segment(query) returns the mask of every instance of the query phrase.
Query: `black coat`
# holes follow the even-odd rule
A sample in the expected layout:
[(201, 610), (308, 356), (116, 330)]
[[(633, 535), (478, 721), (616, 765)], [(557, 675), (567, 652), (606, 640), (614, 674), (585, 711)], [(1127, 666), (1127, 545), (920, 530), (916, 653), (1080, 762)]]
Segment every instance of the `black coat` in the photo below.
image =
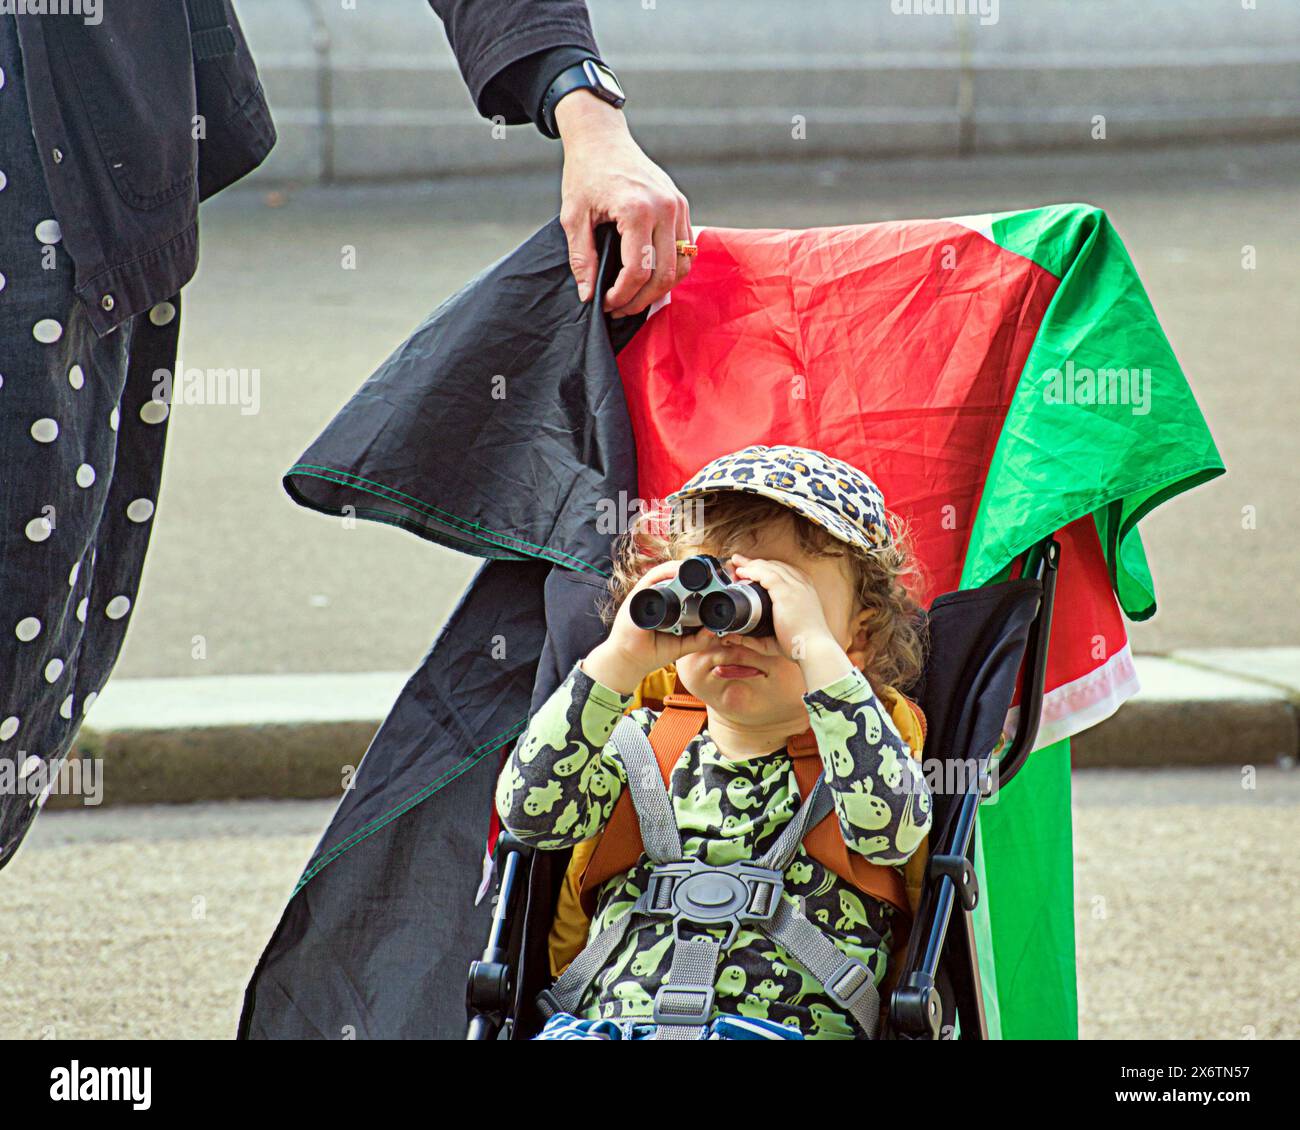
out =
[(75, 288), (97, 333), (103, 336), (127, 319), (176, 294), (194, 273), (198, 253), (197, 210), (199, 202), (258, 166), (274, 144), (275, 133), (255, 67), (229, 0), (135, 0), (99, 5), (100, 22), (92, 25), (79, 16), (16, 15), (33, 129), (65, 247), (76, 264)]
[[(258, 966), (247, 993), (240, 1034), (249, 1037), (463, 1037), (465, 973), (485, 943), (489, 906), (475, 904), (499, 764), (535, 709), (555, 690), (575, 662), (606, 635), (594, 609), (610, 568), (611, 524), (600, 520), (637, 494), (635, 446), (614, 354), (645, 320), (643, 316), (612, 321), (577, 300), (560, 223), (552, 222), (438, 308), (360, 389), (284, 478), (287, 491), (300, 504), (330, 514), (354, 513), (487, 559), (374, 739)], [(601, 294), (620, 267), (612, 226), (601, 231)]]
[[(76, 266), (76, 290), (99, 336), (175, 294), (192, 278), (198, 259), (197, 204), (258, 166), (277, 139), (255, 66), (230, 0), (109, 0), (98, 6), (99, 23), (90, 24), (81, 16), (20, 14), (16, 18), (33, 129), (65, 246)], [(529, 121), (534, 89), (571, 57), (596, 53), (584, 0), (428, 0), (442, 20), (475, 103), (484, 115), (502, 114), (507, 122)], [(512, 82), (494, 84), (495, 76), (531, 54), (564, 47), (538, 74), (511, 68)]]

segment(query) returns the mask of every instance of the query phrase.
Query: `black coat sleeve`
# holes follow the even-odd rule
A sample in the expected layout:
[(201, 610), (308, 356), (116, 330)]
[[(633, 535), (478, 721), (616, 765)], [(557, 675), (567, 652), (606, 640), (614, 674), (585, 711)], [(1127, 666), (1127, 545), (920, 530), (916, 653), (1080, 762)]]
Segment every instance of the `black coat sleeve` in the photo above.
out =
[(520, 92), (492, 81), (512, 64), (529, 56), (561, 47), (580, 48), (585, 52), (598, 56), (585, 0), (428, 0), (443, 23), (459, 67), (478, 112), (488, 119), (499, 113), (509, 125), (535, 121), (535, 107), (522, 105)]
[(545, 136), (550, 137), (543, 128), (541, 105), (547, 89), (557, 76), (568, 67), (592, 56), (592, 51), (576, 46), (561, 46), (534, 53), (509, 65), (490, 80), (481, 97), (484, 116), (502, 115), (509, 124), (519, 120), (531, 120)]

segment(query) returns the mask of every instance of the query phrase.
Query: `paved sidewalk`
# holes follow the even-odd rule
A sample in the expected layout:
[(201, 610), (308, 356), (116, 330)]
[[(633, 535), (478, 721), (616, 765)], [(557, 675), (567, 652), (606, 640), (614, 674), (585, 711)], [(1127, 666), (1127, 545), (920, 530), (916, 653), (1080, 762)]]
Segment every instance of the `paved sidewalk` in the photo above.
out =
[[(0, 880), (0, 1038), (228, 1038), (233, 1036), (244, 985), (332, 807), (327, 801), (297, 801), (127, 808), (45, 814)], [(1075, 775), (1075, 894), (1081, 1033), (1086, 1038), (1300, 1038), (1300, 937), (1294, 929), (1300, 903), (1290, 843), (1300, 816), (1300, 774), (1263, 768), (1249, 789), (1236, 768), (1149, 772), (1091, 770)]]

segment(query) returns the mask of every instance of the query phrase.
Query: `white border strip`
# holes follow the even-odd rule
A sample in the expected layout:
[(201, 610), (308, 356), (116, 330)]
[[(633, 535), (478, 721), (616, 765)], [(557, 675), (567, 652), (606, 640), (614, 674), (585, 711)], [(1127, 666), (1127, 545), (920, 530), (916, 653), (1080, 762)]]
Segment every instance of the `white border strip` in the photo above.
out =
[[(1034, 749), (1041, 749), (1096, 725), (1115, 713), (1124, 702), (1139, 692), (1140, 685), (1130, 646), (1127, 642), (1124, 647), (1099, 667), (1078, 679), (1049, 691), (1045, 696), (1039, 728)], [(1015, 734), (1021, 709), (1017, 706), (1009, 710), (1005, 726), (1007, 734)]]

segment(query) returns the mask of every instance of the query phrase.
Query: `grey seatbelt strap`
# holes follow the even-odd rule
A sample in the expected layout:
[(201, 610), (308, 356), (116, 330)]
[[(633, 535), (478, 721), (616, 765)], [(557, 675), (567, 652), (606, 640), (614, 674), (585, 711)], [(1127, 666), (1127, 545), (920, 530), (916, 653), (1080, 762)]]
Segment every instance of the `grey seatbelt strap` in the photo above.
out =
[(717, 964), (722, 944), (718, 938), (702, 934), (684, 940), (678, 932), (673, 949), (672, 963), (667, 978), (655, 995), (653, 1016), (657, 1025), (652, 1040), (698, 1040), (704, 1036), (714, 1001)]
[(630, 909), (599, 932), (568, 966), (550, 989), (540, 994), (538, 1004), (547, 1017), (557, 1012), (575, 1013), (587, 988), (623, 942), (634, 918), (645, 913), (649, 899), (649, 892), (645, 892)]
[[(657, 864), (682, 861), (682, 847), (670, 796), (648, 735), (630, 718), (624, 717), (615, 728), (612, 739), (624, 767), (646, 854)], [(698, 1022), (702, 1005), (705, 1022), (712, 1003), (717, 959), (720, 947), (718, 940), (704, 934), (687, 940), (677, 935), (668, 979), (655, 996), (654, 1018), (658, 1024), (654, 1039), (696, 1039), (703, 1035), (703, 1026)]]
[[(870, 1038), (874, 1038), (879, 1022), (879, 998), (871, 973), (863, 964), (843, 954), (819, 927), (814, 924), (789, 900), (783, 899), (770, 922), (763, 928), (768, 937), (782, 945), (826, 990), (829, 996), (849, 1012)], [(806, 834), (832, 811), (834, 799), (820, 774), (812, 794), (762, 859), (760, 864), (784, 871), (793, 859)]]
[[(637, 817), (646, 854), (656, 863), (679, 861), (683, 855), (671, 801), (649, 739), (632, 718), (624, 716), (615, 727), (611, 737), (625, 770), (630, 795)], [(553, 986), (539, 997), (539, 1007), (549, 1015), (555, 1011), (575, 1012), (592, 981), (621, 945), (637, 915), (644, 915), (649, 908), (653, 888), (649, 888), (629, 910), (597, 934), (569, 965)]]
[(771, 922), (764, 931), (771, 939), (784, 947), (824, 988), (828, 996), (849, 1013), (870, 1039), (875, 1037), (879, 1022), (879, 997), (871, 971), (861, 962), (849, 957), (838, 949), (824, 932), (807, 918), (788, 900), (783, 899)]
[(774, 868), (783, 872), (790, 865), (807, 833), (833, 810), (833, 799), (820, 774), (811, 794), (785, 826), (775, 842), (758, 862), (760, 866)]
[(673, 862), (682, 859), (682, 849), (671, 799), (664, 782), (654, 751), (646, 734), (631, 718), (624, 716), (615, 727), (611, 737), (626, 772), (628, 787), (638, 820), (645, 852), (653, 862)]

